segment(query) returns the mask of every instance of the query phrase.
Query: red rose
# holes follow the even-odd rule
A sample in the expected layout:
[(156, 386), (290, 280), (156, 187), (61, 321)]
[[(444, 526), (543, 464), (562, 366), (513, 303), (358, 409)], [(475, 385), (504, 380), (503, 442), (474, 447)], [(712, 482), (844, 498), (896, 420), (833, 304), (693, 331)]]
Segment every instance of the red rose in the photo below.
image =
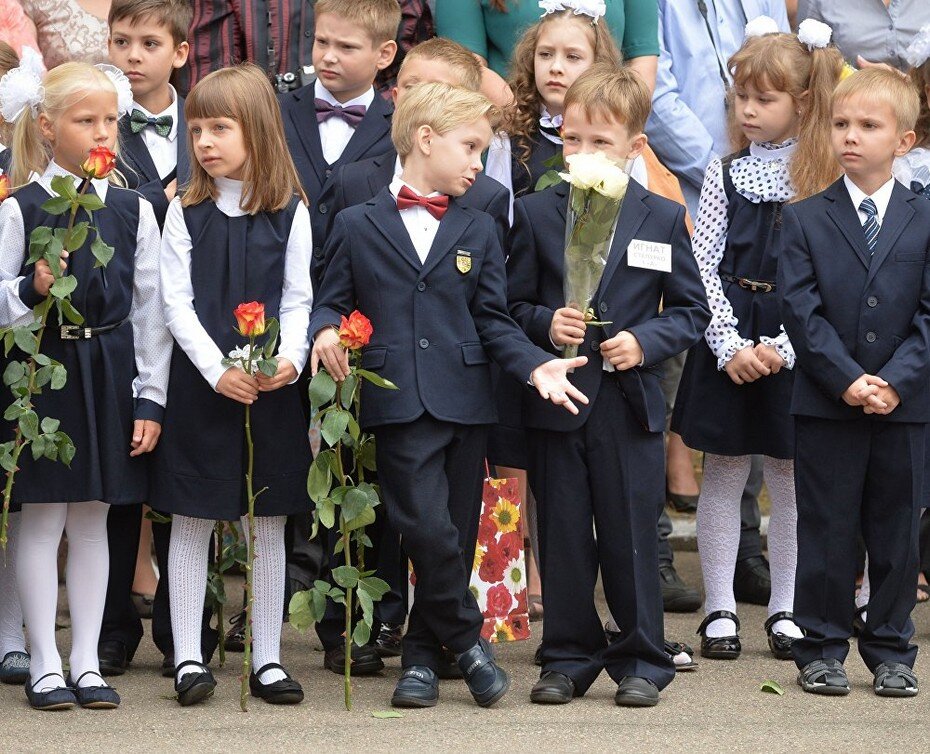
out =
[(365, 346), (369, 343), (373, 330), (370, 320), (357, 310), (350, 314), (349, 318), (342, 316), (339, 330), (340, 344), (344, 347), (351, 350), (356, 350)]
[(514, 635), (514, 640), (519, 640), (529, 638), (530, 632), (526, 614), (520, 614), (515, 610), (507, 617)]
[(502, 555), (506, 561), (511, 561), (518, 558), (523, 546), (523, 539), (518, 531), (502, 534), (497, 544)]
[(522, 589), (514, 595), (516, 602), (516, 606), (514, 607), (512, 612), (516, 614), (528, 614), (527, 593), (526, 588)]
[(108, 148), (104, 146), (99, 146), (91, 149), (88, 157), (80, 167), (86, 178), (95, 179), (100, 179), (105, 178), (116, 168), (116, 155)]
[(487, 593), (487, 607), (486, 614), (498, 617), (504, 617), (510, 612), (513, 602), (512, 596), (507, 588), (505, 584), (497, 584), (489, 589)]
[(4, 174), (0, 174), (0, 204), (7, 198), (8, 198), (11, 192), (11, 184), (8, 175)]
[(489, 515), (482, 514), (479, 522), (478, 543), (485, 546), (495, 543), (497, 537), (498, 529), (494, 519)]
[(492, 541), (488, 546), (478, 570), (479, 578), (486, 583), (495, 583), (503, 580), (505, 567), (508, 561), (503, 558), (497, 546)]
[(242, 303), (236, 308), (234, 312), (238, 325), (238, 330), (240, 334), (247, 337), (260, 335), (265, 332), (265, 318), (264, 305), (255, 301), (247, 303)]

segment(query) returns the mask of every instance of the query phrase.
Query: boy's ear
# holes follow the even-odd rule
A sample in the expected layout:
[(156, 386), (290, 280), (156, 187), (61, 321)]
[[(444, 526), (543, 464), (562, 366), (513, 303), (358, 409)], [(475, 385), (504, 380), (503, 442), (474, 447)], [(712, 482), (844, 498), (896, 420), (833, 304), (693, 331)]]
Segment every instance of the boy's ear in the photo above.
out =
[(187, 61), (189, 53), (189, 44), (186, 40), (176, 46), (174, 56), (172, 63), (173, 68), (178, 69), (184, 66)]
[(431, 154), (431, 141), (434, 135), (434, 132), (431, 126), (425, 124), (417, 127), (415, 142), (415, 147), (419, 149), (421, 153), (427, 156)]
[(378, 51), (377, 69), (380, 71), (388, 67), (394, 60), (397, 50), (397, 43), (393, 39), (380, 45)]
[(911, 130), (903, 133), (900, 138), (899, 144), (894, 153), (897, 158), (909, 152), (916, 142), (916, 135), (915, 131)]
[(646, 147), (648, 139), (645, 133), (640, 133), (632, 139), (630, 152), (627, 159), (631, 161), (642, 155)]

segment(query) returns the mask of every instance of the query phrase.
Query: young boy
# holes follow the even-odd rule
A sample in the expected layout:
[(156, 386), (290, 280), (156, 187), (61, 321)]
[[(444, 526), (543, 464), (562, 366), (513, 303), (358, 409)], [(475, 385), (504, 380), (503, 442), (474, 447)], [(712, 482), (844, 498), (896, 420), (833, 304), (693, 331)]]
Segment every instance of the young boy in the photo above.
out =
[[(191, 21), (191, 5), (184, 0), (113, 0), (109, 15), (109, 58), (130, 79), (134, 101), (132, 112), (120, 119), (120, 167), (130, 187), (136, 189), (152, 203), (159, 226), (163, 223), (169, 201), (190, 176), (183, 100), (169, 83), (172, 72), (185, 64), (188, 53), (187, 31)], [(101, 670), (106, 676), (123, 674), (143, 637), (143, 627), (131, 598), (142, 515), (142, 504), (131, 506), (113, 506), (107, 520), (111, 565), (105, 610), (98, 648)], [(172, 675), (174, 667), (166, 566), (162, 568), (153, 606), (152, 634), (154, 642), (164, 655), (163, 672)], [(152, 527), (158, 563), (166, 565), (171, 526), (154, 523)], [(209, 624), (212, 612), (205, 608), (202, 629), (204, 657), (210, 658), (217, 643), (217, 633)]]
[(332, 254), (309, 325), (316, 338), (310, 362), (314, 373), (321, 362), (337, 381), (348, 375), (348, 359), (334, 328), (355, 307), (372, 320), (374, 334), (361, 363), (399, 386), (398, 392), (364, 389), (361, 423), (376, 436), (378, 473), (389, 521), (401, 537), (418, 577), (402, 658), (404, 670), (391, 701), (396, 706), (429, 707), (438, 703), (437, 669), (442, 646), (451, 649), (478, 705), (491, 706), (507, 692), (508, 675), (494, 663), (486, 644), (478, 641), (483, 618), (468, 587), (479, 519), (487, 426), (495, 421), (489, 357), (523, 382), (530, 381), (544, 398), (577, 413), (573, 399), (583, 403), (587, 399), (565, 379), (566, 369), (587, 363), (585, 356), (562, 361), (530, 343), (506, 312), (504, 260), (492, 218), (458, 202), (482, 168), (480, 156), (490, 139), (494, 107), (481, 94), (443, 84), (421, 84), (405, 95), (396, 112), (391, 134), (404, 169), (369, 202), (340, 212), (327, 243)]
[[(512, 316), (536, 344), (554, 354), (570, 343), (592, 357), (587, 366), (574, 372), (570, 381), (591, 399), (574, 417), (557, 413), (531, 395), (524, 397), (523, 418), (529, 445), (529, 482), (537, 497), (541, 575), (546, 611), (542, 647), (543, 674), (530, 692), (533, 703), (564, 704), (585, 693), (603, 668), (618, 684), (615, 702), (627, 706), (653, 706), (676, 671), (664, 650), (663, 611), (655, 530), (664, 499), (664, 403), (660, 383), (660, 363), (697, 343), (710, 319), (706, 299), (690, 244), (682, 206), (651, 193), (630, 180), (606, 266), (592, 305), (604, 327), (586, 326), (582, 312), (566, 307), (563, 289), (564, 245), (569, 188), (565, 183), (516, 200), (508, 251), (508, 295)], [(565, 95), (563, 131), (565, 156), (600, 151), (621, 163), (639, 156), (647, 142), (643, 129), (650, 107), (649, 91), (634, 72), (596, 65), (580, 76)], [(608, 644), (595, 606), (594, 593), (599, 567), (608, 605), (621, 630)], [(638, 252), (647, 243), (665, 258), (652, 265)]]
[(895, 73), (874, 69), (856, 72), (836, 88), (832, 118), (833, 150), (846, 175), (820, 194), (784, 208), (778, 287), (782, 296), (783, 322), (798, 357), (791, 409), (796, 418), (796, 478), (798, 518), (798, 566), (794, 607), (795, 621), (807, 634), (792, 645), (801, 687), (812, 694), (843, 695), (850, 693), (844, 666), (854, 614), (853, 598), (859, 531), (869, 552), (871, 595), (865, 628), (858, 640), (859, 653), (874, 676), (874, 692), (881, 696), (914, 696), (919, 690), (913, 669), (917, 648), (909, 643), (914, 630), (910, 615), (915, 603), (919, 501), (924, 467), (924, 430), (930, 410), (930, 205), (892, 179), (892, 161), (912, 147), (920, 100), (912, 85)]
[(376, 75), (392, 62), (397, 48), (395, 39), (402, 12), (396, 0), (318, 0), (314, 6), (315, 26), (312, 60), (317, 78), (315, 82), (281, 97), (281, 106), (288, 145), (310, 203), (315, 267), (322, 258), (322, 250), (333, 215), (328, 199), (334, 170), (344, 164), (384, 153), (390, 147), (391, 105), (377, 95), (372, 85)]

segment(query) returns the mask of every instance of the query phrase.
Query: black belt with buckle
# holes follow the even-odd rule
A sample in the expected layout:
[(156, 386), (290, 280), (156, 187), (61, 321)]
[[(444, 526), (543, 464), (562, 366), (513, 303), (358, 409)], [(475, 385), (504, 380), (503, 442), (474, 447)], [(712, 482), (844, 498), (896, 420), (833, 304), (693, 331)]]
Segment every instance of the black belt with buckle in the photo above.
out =
[(776, 285), (774, 282), (760, 281), (739, 277), (727, 274), (720, 274), (720, 278), (725, 281), (737, 283), (741, 287), (753, 292), (768, 293), (776, 291)]
[(88, 327), (76, 325), (61, 325), (59, 329), (59, 335), (62, 340), (88, 340), (94, 337), (113, 330), (124, 324), (126, 320), (114, 324), (97, 327)]

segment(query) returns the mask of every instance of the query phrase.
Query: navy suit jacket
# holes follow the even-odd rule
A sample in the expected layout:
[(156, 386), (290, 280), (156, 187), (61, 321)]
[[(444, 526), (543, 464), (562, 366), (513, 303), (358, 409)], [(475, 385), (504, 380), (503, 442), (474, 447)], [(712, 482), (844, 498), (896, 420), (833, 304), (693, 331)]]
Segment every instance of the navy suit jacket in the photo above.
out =
[[(393, 179), (397, 153), (393, 148), (385, 154), (341, 166), (333, 175), (333, 188), (330, 214), (336, 214), (346, 207), (362, 204), (374, 197), (381, 189), (390, 184)], [(502, 247), (509, 229), (510, 196), (506, 188), (494, 179), (479, 172), (473, 185), (458, 200), (460, 206), (473, 208), (488, 213), (495, 221)], [(313, 277), (318, 284), (329, 261), (321, 252), (319, 259), (314, 256)]]
[(312, 83), (294, 91), (280, 95), (280, 101), (286, 140), (302, 184), (310, 203), (314, 261), (322, 258), (322, 251), (335, 214), (330, 205), (334, 173), (340, 166), (383, 153), (392, 148), (390, 135), (393, 106), (377, 93), (339, 159), (332, 164), (326, 162), (323, 153), (314, 100), (314, 84)]
[[(618, 372), (616, 378), (634, 414), (645, 428), (653, 432), (664, 431), (666, 418), (665, 402), (660, 384), (662, 362), (698, 343), (711, 319), (706, 297), (685, 224), (685, 208), (650, 192), (631, 179), (620, 213), (617, 228), (598, 291), (591, 302), (599, 320), (612, 322), (602, 327), (589, 326), (578, 354), (589, 356), (588, 364), (574, 372), (569, 379), (592, 401), (575, 416), (561, 409), (553, 412), (543, 401), (528, 393), (523, 402), (523, 422), (529, 428), (568, 432), (584, 425), (604, 374), (599, 342), (627, 329), (641, 344), (645, 359), (643, 367)], [(511, 313), (533, 342), (552, 353), (558, 353), (548, 334), (555, 310), (564, 306), (563, 275), (568, 185), (563, 182), (546, 190), (519, 198), (514, 204), (514, 223), (508, 241), (508, 296)], [(626, 258), (627, 249), (633, 239), (671, 244), (671, 274), (628, 266)]]
[(452, 199), (425, 262), (421, 264), (389, 190), (385, 187), (368, 203), (347, 208), (337, 216), (326, 248), (330, 259), (310, 318), (311, 337), (328, 325), (339, 326), (340, 318), (357, 308), (371, 320), (374, 334), (362, 354), (362, 366), (392, 381), (400, 390), (390, 391), (364, 383), (361, 405), (363, 426), (409, 423), (426, 413), (439, 420), (462, 424), (489, 424), (497, 421), (488, 355), (513, 377), (525, 382), (535, 368), (554, 357), (530, 343), (507, 312), (504, 259), (493, 220), (485, 213), (469, 208)]
[(0, 151), (0, 173), (9, 173), (12, 161), (12, 151), (8, 148)]
[[(163, 182), (151, 157), (141, 132), (133, 134), (130, 125), (130, 114), (126, 113), (119, 121), (119, 141), (120, 145), (119, 168), (126, 179), (128, 188), (136, 189), (152, 204), (159, 227), (163, 226), (169, 202), (165, 194)], [(184, 98), (178, 95), (177, 146), (177, 163), (176, 167), (177, 185), (179, 189), (190, 180), (190, 159), (184, 113)]]
[(930, 203), (896, 182), (871, 259), (859, 217), (841, 178), (822, 193), (784, 208), (778, 280), (784, 325), (798, 358), (791, 408), (793, 414), (840, 420), (862, 418), (862, 408), (849, 406), (842, 399), (843, 392), (864, 373), (882, 376), (898, 393), (902, 402), (890, 415), (874, 417), (881, 420), (922, 423), (930, 420)]

